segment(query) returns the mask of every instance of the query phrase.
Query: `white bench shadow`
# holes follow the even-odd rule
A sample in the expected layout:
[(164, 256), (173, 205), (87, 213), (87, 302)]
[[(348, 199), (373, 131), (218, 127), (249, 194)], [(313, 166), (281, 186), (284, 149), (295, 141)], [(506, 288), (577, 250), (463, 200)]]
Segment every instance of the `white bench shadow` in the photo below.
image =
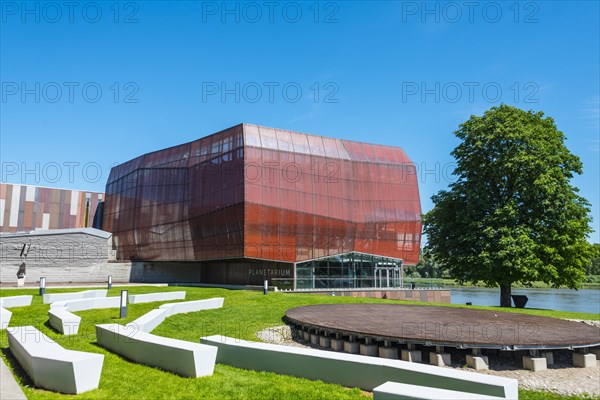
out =
[(504, 398), (471, 393), (460, 391), (456, 391), (413, 385), (394, 382), (387, 382), (373, 389), (373, 400), (403, 400), (410, 399), (437, 400), (441, 399), (448, 400), (499, 400)]
[(65, 349), (57, 343), (32, 326), (22, 326), (20, 327), (12, 327), (7, 331), (10, 350), (36, 386), (53, 391), (70, 394), (77, 394), (96, 389), (99, 384), (103, 362), (105, 355)]
[(142, 303), (163, 301), (178, 300), (185, 299), (186, 295), (186, 291), (176, 291), (172, 292), (164, 292), (143, 294), (133, 295), (129, 295), (128, 300), (129, 304), (137, 304)]
[(62, 293), (43, 294), (43, 304), (50, 304), (59, 301), (65, 301), (82, 299), (91, 298), (99, 298), (106, 297), (108, 290), (104, 289), (105, 290), (90, 290), (78, 292)]
[(406, 383), (415, 385), (510, 399), (518, 399), (518, 380), (402, 361), (351, 354), (246, 341), (218, 335), (200, 338), (202, 343), (219, 347), (217, 362), (240, 368), (261, 371), (266, 371), (335, 383), (348, 387), (356, 387), (370, 391), (388, 381)]
[(20, 295), (22, 296), (0, 297), (0, 329), (7, 329), (9, 325), (12, 316), (12, 312), (6, 308), (30, 306), (32, 301), (32, 295)]

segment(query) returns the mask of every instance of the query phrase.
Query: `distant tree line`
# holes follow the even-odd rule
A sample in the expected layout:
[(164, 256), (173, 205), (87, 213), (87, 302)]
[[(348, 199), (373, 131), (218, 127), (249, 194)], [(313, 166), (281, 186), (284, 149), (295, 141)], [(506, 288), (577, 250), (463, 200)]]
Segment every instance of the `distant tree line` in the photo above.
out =
[(449, 269), (444, 268), (435, 260), (434, 256), (428, 253), (426, 249), (421, 251), (418, 263), (414, 266), (404, 266), (404, 276), (407, 278), (452, 278), (450, 275)]
[[(440, 263), (436, 262), (435, 257), (428, 252), (426, 248), (421, 251), (418, 263), (414, 266), (404, 266), (404, 274), (406, 278), (441, 278), (452, 279), (450, 270), (441, 266)], [(600, 244), (596, 243), (593, 246), (594, 255), (590, 262), (585, 269), (588, 282), (600, 282)]]

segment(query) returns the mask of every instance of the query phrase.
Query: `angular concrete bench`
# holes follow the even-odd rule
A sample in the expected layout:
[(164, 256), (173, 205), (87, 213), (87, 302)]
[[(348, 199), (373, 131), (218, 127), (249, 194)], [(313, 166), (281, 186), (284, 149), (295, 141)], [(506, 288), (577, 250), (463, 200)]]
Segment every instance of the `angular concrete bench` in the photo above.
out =
[(134, 295), (129, 295), (128, 300), (130, 304), (135, 304), (151, 302), (165, 301), (174, 300), (178, 300), (185, 299), (186, 293), (185, 291), (175, 291), (173, 292), (165, 292), (144, 294)]
[(33, 295), (22, 295), (20, 296), (0, 297), (0, 307), (8, 308), (28, 306), (31, 305)]
[(183, 302), (175, 303), (170, 303), (161, 305), (158, 309), (165, 309), (167, 312), (167, 316), (169, 316), (182, 313), (193, 312), (211, 309), (221, 308), (224, 302), (224, 298), (210, 298), (212, 299), (199, 300)]
[(77, 394), (96, 389), (99, 384), (104, 356), (100, 354), (68, 350), (58, 344), (32, 326), (23, 326), (21, 327), (11, 328), (7, 331), (10, 350), (36, 386), (53, 391), (70, 394)]
[(373, 389), (373, 400), (380, 400), (437, 400), (441, 399), (448, 400), (498, 400), (503, 399), (500, 397), (488, 396), (480, 394), (476, 394), (465, 392), (447, 390), (414, 385), (405, 384), (394, 382), (387, 382)]
[(124, 326), (117, 324), (102, 324), (96, 326), (96, 337), (99, 345), (132, 361), (169, 371), (185, 377), (194, 377), (209, 376), (213, 374), (217, 353), (216, 347), (175, 339), (167, 338), (140, 331), (131, 326)]
[(93, 298), (106, 298), (108, 290), (90, 290), (86, 291), (67, 293), (63, 293), (43, 294), (43, 303), (48, 304), (53, 303), (59, 301), (67, 301), (80, 299)]
[(50, 304), (50, 308), (48, 312), (49, 322), (52, 327), (58, 332), (67, 335), (76, 335), (82, 318), (72, 313), (74, 311), (81, 311), (93, 309), (114, 308), (120, 307), (120, 297), (91, 297), (89, 298), (60, 301), (55, 301)]
[(52, 308), (48, 311), (49, 322), (52, 327), (53, 328), (60, 333), (66, 335), (72, 335), (77, 334), (79, 326), (82, 318), (70, 312), (64, 307), (56, 307)]
[(349, 387), (357, 387), (369, 391), (389, 381), (406, 383), (428, 387), (512, 399), (518, 399), (518, 380), (505, 378), (402, 361), (350, 354), (246, 341), (218, 335), (201, 338), (201, 343), (219, 347), (217, 362), (240, 368), (261, 371), (266, 371), (335, 383)]
[(32, 299), (32, 295), (21, 295), (23, 296), (0, 297), (0, 329), (7, 329), (10, 322), (13, 313), (6, 309), (7, 308), (28, 306), (31, 305)]
[(168, 317), (167, 309), (154, 309), (141, 317), (127, 324), (126, 323), (126, 327), (136, 330), (149, 333), (153, 330), (159, 325)]
[(220, 308), (223, 306), (224, 298), (213, 298), (211, 299), (174, 303), (170, 303), (162, 305), (157, 309), (155, 309), (145, 314), (141, 317), (125, 325), (144, 332), (150, 332), (164, 321), (164, 319), (170, 316), (181, 313), (201, 311), (211, 309)]
[(79, 299), (74, 300), (60, 301), (56, 301), (50, 304), (50, 309), (63, 307), (72, 312), (77, 311), (81, 311), (93, 309), (114, 308), (120, 307), (120, 296), (116, 296), (112, 297), (107, 297)]
[(12, 316), (12, 312), (2, 307), (0, 307), (0, 330), (5, 329), (7, 329), (10, 322)]

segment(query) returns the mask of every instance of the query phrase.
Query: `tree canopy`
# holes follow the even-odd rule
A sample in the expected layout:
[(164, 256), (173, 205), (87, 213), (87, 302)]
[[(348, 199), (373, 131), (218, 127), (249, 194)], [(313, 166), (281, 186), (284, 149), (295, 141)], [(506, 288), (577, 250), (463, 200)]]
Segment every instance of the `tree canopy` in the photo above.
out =
[(513, 283), (530, 284), (534, 281), (542, 281), (555, 287), (579, 288), (592, 255), (592, 246), (585, 240), (591, 231), (590, 205), (569, 182), (575, 174), (582, 174), (582, 162), (566, 148), (564, 133), (558, 130), (552, 118), (544, 116), (543, 112), (526, 111), (507, 105), (500, 105), (485, 112), (483, 116), (472, 116), (454, 133), (461, 142), (451, 153), (458, 163), (454, 173), (456, 180), (450, 186), (432, 197), (434, 208), (423, 217), (424, 232), (428, 237), (428, 250), (442, 266), (449, 269), (452, 276), (460, 282), (482, 282), (490, 287), (501, 286), (501, 306), (511, 307), (510, 290)]

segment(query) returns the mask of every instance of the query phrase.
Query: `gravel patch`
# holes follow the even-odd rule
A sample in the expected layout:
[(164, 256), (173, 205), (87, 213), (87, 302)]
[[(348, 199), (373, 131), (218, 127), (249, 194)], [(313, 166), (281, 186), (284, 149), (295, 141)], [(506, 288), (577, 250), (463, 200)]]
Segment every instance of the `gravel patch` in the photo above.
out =
[[(581, 395), (585, 393), (595, 396), (600, 396), (600, 361), (597, 361), (597, 366), (592, 368), (572, 368), (572, 352), (567, 350), (553, 351), (555, 364), (548, 366), (549, 370), (534, 372), (522, 369), (521, 357), (527, 352), (499, 352), (499, 355), (490, 355), (490, 370), (478, 371), (476, 372), (487, 374), (518, 379), (520, 388), (553, 392), (563, 395)], [(306, 348), (315, 347), (303, 341), (295, 329), (286, 325), (267, 328), (257, 334), (258, 339), (268, 343)], [(465, 351), (447, 348), (447, 352), (451, 353), (453, 365), (445, 368), (466, 369)], [(591, 321), (571, 320), (596, 326), (600, 326), (600, 321)], [(424, 359), (429, 358), (424, 354)]]
[(576, 322), (580, 322), (589, 325), (600, 327), (600, 321), (598, 320), (585, 320), (571, 319), (567, 319), (565, 320)]

